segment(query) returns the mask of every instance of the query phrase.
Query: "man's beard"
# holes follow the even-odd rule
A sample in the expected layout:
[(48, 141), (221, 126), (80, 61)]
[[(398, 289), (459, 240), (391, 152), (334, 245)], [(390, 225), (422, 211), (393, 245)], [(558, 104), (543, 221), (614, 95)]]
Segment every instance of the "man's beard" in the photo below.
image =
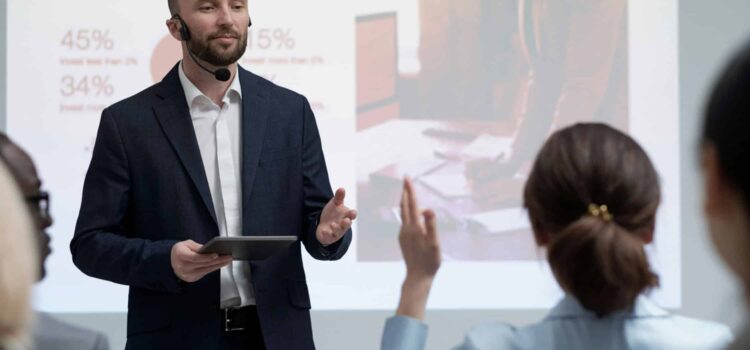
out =
[(238, 43), (236, 49), (231, 51), (220, 52), (211, 46), (209, 45), (212, 38), (219, 37), (222, 33), (209, 36), (208, 40), (203, 41), (192, 38), (189, 42), (188, 49), (198, 58), (207, 63), (217, 67), (224, 67), (235, 63), (244, 55), (247, 45), (247, 30), (243, 33), (238, 35)]

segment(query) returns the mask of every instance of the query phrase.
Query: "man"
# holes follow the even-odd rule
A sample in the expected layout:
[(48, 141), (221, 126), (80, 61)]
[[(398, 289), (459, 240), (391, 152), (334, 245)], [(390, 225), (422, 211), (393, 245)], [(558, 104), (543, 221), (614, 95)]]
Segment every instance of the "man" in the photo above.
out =
[[(49, 245), (51, 236), (45, 230), (51, 226), (53, 221), (49, 213), (49, 197), (47, 193), (41, 190), (41, 181), (38, 176), (34, 163), (28, 154), (0, 131), (0, 159), (5, 160), (17, 184), (30, 206), (30, 211), (33, 221), (37, 228), (36, 240), (39, 248), (39, 282), (46, 276), (45, 262), (51, 252)], [(33, 333), (33, 341), (36, 349), (65, 349), (76, 350), (87, 349), (104, 350), (109, 348), (108, 342), (103, 334), (83, 329), (60, 321), (44, 313), (37, 313)]]
[[(309, 297), (300, 252), (300, 243), (317, 260), (335, 260), (343, 257), (351, 241), (350, 226), (357, 212), (344, 206), (344, 189), (339, 189), (334, 197), (330, 186), (315, 118), (305, 97), (277, 86), (243, 69), (236, 63), (245, 51), (250, 20), (246, 0), (169, 0), (171, 18), (166, 23), (171, 35), (182, 42), (183, 58), (161, 82), (104, 110), (91, 162), (84, 185), (81, 208), (71, 249), (75, 264), (87, 275), (130, 286), (127, 349), (313, 349)], [(231, 258), (197, 253), (202, 243), (219, 236), (296, 235), (300, 240), (264, 261), (231, 262)]]

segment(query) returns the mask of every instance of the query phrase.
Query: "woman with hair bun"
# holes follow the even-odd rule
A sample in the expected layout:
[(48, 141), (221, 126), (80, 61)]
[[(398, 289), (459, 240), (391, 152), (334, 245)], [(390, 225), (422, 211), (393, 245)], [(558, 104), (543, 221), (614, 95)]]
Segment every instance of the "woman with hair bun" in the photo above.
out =
[[(726, 326), (674, 315), (656, 306), (642, 294), (658, 285), (658, 277), (651, 268), (643, 246), (653, 241), (656, 213), (660, 200), (658, 175), (645, 152), (632, 138), (604, 124), (587, 123), (575, 125), (555, 132), (546, 142), (537, 157), (524, 189), (524, 204), (527, 208), (537, 246), (546, 248), (547, 258), (554, 276), (566, 295), (541, 322), (521, 328), (496, 323), (477, 326), (466, 333), (464, 340), (456, 349), (722, 349), (731, 341), (732, 335)], [(422, 321), (429, 290), (441, 263), (440, 248), (434, 214), (431, 210), (420, 211), (410, 181), (406, 178), (401, 206), (402, 224), (399, 239), (407, 270), (397, 314), (386, 322), (381, 349), (423, 349), (427, 336), (427, 327)]]

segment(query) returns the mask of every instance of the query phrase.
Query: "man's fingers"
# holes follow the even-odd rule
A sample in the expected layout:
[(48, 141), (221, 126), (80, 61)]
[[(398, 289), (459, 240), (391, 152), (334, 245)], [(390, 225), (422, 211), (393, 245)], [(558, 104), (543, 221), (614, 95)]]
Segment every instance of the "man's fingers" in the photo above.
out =
[(352, 221), (356, 219), (358, 215), (358, 213), (356, 210), (352, 209), (353, 210), (349, 210), (346, 214), (345, 217), (351, 220)]
[(191, 252), (187, 253), (181, 257), (184, 260), (191, 263), (201, 264), (215, 261), (219, 256), (213, 253), (207, 254), (203, 254)]
[(345, 195), (345, 189), (343, 188), (339, 188), (335, 193), (334, 199), (333, 200), (335, 205), (338, 206), (342, 205), (344, 203)]
[(331, 229), (333, 232), (337, 232), (342, 231), (342, 229), (340, 225), (334, 222), (330, 224), (331, 228)]
[(342, 234), (346, 231), (350, 229), (352, 223), (350, 219), (346, 218), (344, 218), (338, 224), (341, 229)]
[(193, 275), (197, 275), (199, 279), (206, 275), (219, 269), (230, 264), (231, 260), (227, 261), (225, 261), (221, 263), (214, 264), (199, 268), (195, 269), (191, 274)]
[(351, 227), (352, 221), (352, 220), (347, 217), (345, 217), (345, 218), (339, 221), (339, 226), (341, 226), (343, 228), (348, 229), (348, 227)]
[(193, 271), (193, 272), (204, 269), (218, 266), (220, 267), (225, 266), (232, 262), (232, 256), (230, 255), (228, 256), (222, 256), (214, 260), (209, 262), (195, 263), (190, 265), (189, 270)]
[(197, 252), (202, 246), (202, 245), (192, 240), (185, 240), (187, 241), (183, 241), (184, 245), (188, 247), (191, 251)]

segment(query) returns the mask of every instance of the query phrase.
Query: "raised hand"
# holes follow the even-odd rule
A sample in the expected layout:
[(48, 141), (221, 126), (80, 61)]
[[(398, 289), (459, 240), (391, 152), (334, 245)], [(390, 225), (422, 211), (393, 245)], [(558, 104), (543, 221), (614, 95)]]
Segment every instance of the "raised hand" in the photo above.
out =
[(431, 210), (420, 211), (411, 181), (407, 177), (404, 181), (404, 187), (400, 206), (402, 223), (399, 235), (399, 241), (401, 249), (407, 268), (407, 279), (416, 279), (433, 278), (440, 266), (441, 262), (440, 244), (437, 234), (435, 213)]
[(440, 244), (437, 233), (435, 213), (430, 209), (421, 211), (417, 202), (411, 182), (407, 177), (404, 181), (404, 187), (400, 206), (402, 223), (399, 235), (399, 242), (407, 270), (407, 275), (402, 287), (402, 291), (397, 313), (399, 315), (422, 319), (425, 311), (427, 299), (435, 276), (441, 264)]

